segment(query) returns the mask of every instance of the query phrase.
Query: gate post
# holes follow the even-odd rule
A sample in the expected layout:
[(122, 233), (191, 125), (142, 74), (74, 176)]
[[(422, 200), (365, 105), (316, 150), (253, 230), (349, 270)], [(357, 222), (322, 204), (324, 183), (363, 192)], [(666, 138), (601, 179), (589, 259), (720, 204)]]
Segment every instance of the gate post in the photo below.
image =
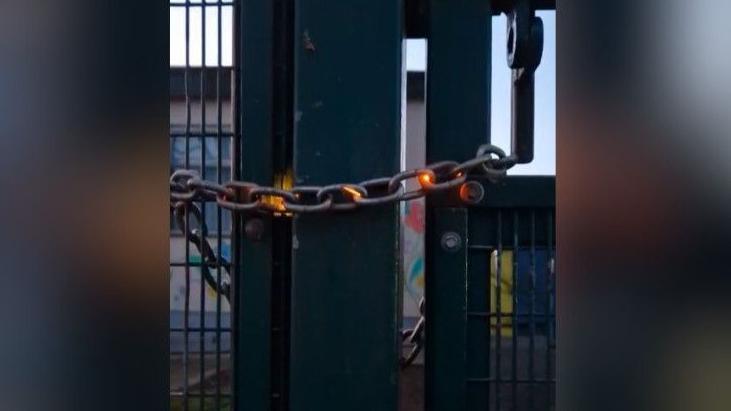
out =
[[(233, 356), (234, 378), (233, 383), (234, 411), (269, 411), (272, 403), (271, 364), (272, 327), (271, 300), (273, 269), (273, 253), (272, 216), (260, 216), (262, 223), (261, 230), (264, 234), (259, 241), (252, 241), (244, 236), (246, 220), (253, 217), (234, 213), (234, 255), (237, 271), (232, 278), (234, 319), (233, 336)], [(273, 132), (272, 126), (274, 93), (273, 83), (274, 23), (272, 0), (250, 0), (237, 2), (236, 48), (236, 87), (239, 110), (235, 112), (239, 144), (235, 148), (239, 161), (233, 177), (264, 185), (271, 185), (274, 179)]]
[[(491, 2), (484, 0), (428, 0), (427, 107), (426, 164), (444, 160), (463, 161), (474, 156), (478, 146), (490, 141), (491, 42), (492, 18)], [(467, 388), (467, 374), (484, 364), (467, 364), (465, 360), (470, 349), (466, 338), (467, 314), (467, 286), (473, 278), (467, 271), (465, 248), (467, 241), (467, 213), (465, 209), (436, 207), (434, 198), (427, 198), (425, 250), (426, 341), (425, 352), (425, 405), (427, 411), (466, 411), (468, 403), (474, 403), (473, 395), (487, 395)], [(442, 248), (441, 239), (447, 230), (461, 235), (462, 250), (449, 252)], [(474, 275), (486, 277), (486, 269)], [(482, 331), (487, 340), (486, 325)]]
[[(328, 213), (324, 215), (297, 215), (293, 221), (290, 366), (290, 405), (292, 411), (329, 410), (397, 410), (398, 394), (398, 284), (397, 264), (398, 214), (396, 205), (385, 205), (355, 212)], [(294, 159), (295, 185), (321, 185), (345, 181), (357, 182), (376, 177), (392, 175), (399, 170), (401, 129), (403, 5), (401, 0), (295, 0), (294, 52), (295, 56)]]

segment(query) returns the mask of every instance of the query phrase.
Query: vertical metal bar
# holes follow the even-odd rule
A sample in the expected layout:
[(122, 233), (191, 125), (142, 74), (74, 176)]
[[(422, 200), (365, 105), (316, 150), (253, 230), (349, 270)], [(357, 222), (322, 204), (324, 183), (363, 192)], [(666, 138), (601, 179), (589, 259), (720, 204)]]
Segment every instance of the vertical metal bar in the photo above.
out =
[[(426, 283), (427, 318), (426, 327), (426, 360), (425, 403), (427, 410), (437, 411), (446, 410), (467, 411), (465, 356), (467, 345), (466, 336), (467, 282), (467, 210), (459, 208), (443, 208), (435, 210), (430, 226), (431, 234), (426, 237), (427, 260), (425, 266), (428, 281)], [(455, 250), (445, 249), (441, 242), (444, 235), (456, 235), (461, 239), (461, 246)]]
[(518, 299), (517, 295), (518, 291), (518, 282), (519, 278), (518, 265), (519, 241), (519, 219), (518, 210), (513, 210), (513, 233), (512, 284), (511, 292), (512, 296), (512, 379), (511, 383), (512, 387), (512, 398), (511, 402), (513, 410), (517, 410), (517, 403), (518, 399), (517, 392), (517, 369), (518, 365), (517, 361), (518, 355)]
[(183, 359), (184, 377), (183, 381), (184, 385), (183, 390), (184, 411), (188, 409), (188, 403), (189, 393), (188, 380), (189, 372), (188, 368), (189, 352), (189, 321), (190, 287), (191, 279), (190, 270), (190, 252), (188, 238), (190, 220), (187, 212), (186, 211), (184, 233), (185, 259), (185, 272), (184, 325), (184, 352)]
[[(201, 264), (199, 268), (200, 287), (199, 306), (199, 328), (198, 332), (199, 338), (199, 367), (198, 390), (200, 395), (199, 400), (199, 409), (204, 410), (205, 388), (205, 303), (205, 293), (206, 283), (204, 279), (204, 271), (207, 270), (206, 263), (201, 253)], [(201, 220), (205, 223), (205, 202), (201, 202)], [(200, 244), (204, 243), (206, 235), (203, 230), (200, 230), (199, 235), (201, 243)]]
[(184, 370), (183, 387), (183, 393), (184, 409), (188, 409), (189, 389), (188, 383), (189, 371), (189, 358), (190, 354), (189, 347), (190, 311), (189, 307), (190, 303), (190, 286), (191, 282), (190, 263), (190, 253), (187, 234), (189, 230), (190, 221), (186, 212), (186, 217), (184, 227), (185, 230), (184, 235), (185, 256), (186, 260), (184, 267), (185, 267), (185, 275), (184, 322), (183, 326), (184, 338), (184, 345), (183, 366)]
[[(231, 87), (232, 91), (230, 99), (232, 120), (231, 175), (232, 179), (240, 179), (242, 174), (242, 161), (243, 157), (241, 139), (243, 119), (242, 100), (243, 79), (242, 70), (242, 59), (243, 45), (241, 40), (243, 35), (242, 24), (244, 20), (244, 10), (242, 6), (242, 0), (234, 0), (232, 12), (232, 52)], [(238, 404), (244, 402), (243, 398), (238, 394), (238, 388), (243, 368), (239, 369), (238, 354), (237, 346), (240, 340), (238, 332), (239, 317), (238, 312), (238, 278), (241, 273), (242, 261), (242, 243), (243, 223), (240, 214), (232, 212), (231, 217), (231, 281), (229, 305), (231, 318), (229, 366), (232, 374), (229, 397), (229, 410), (243, 410)]]
[[(290, 371), (290, 410), (295, 411), (324, 410), (396, 410), (398, 399), (398, 360), (397, 305), (399, 281), (397, 270), (398, 212), (394, 204), (350, 213), (296, 216), (293, 223)], [(295, 185), (319, 185), (343, 181), (360, 181), (382, 175), (390, 175), (398, 170), (400, 157), (403, 5), (401, 0), (296, 0), (295, 4), (294, 53), (295, 114), (294, 145)]]
[(496, 351), (495, 355), (496, 359), (495, 390), (495, 409), (500, 410), (501, 395), (500, 395), (502, 379), (501, 355), (502, 353), (502, 309), (501, 311), (502, 272), (502, 211), (497, 209), (497, 228), (496, 232), (497, 236), (497, 248), (496, 273), (495, 302), (497, 320), (496, 323), (497, 324), (495, 336), (496, 336)]
[[(185, 212), (185, 225), (183, 234), (185, 250), (185, 276), (184, 327), (183, 382), (183, 407), (184, 411), (189, 410), (189, 389), (188, 385), (189, 369), (189, 318), (190, 314), (189, 310), (190, 298), (190, 251), (188, 237), (190, 221), (189, 213)], [(191, 106), (189, 85), (190, 67), (190, 1), (186, 0), (185, 9), (185, 66), (184, 77), (185, 83), (184, 87), (185, 95), (186, 112), (185, 135), (185, 168), (190, 169), (190, 144), (191, 122)]]
[(511, 147), (512, 151), (517, 157), (519, 163), (528, 163), (532, 161), (534, 156), (534, 103), (535, 98), (534, 81), (534, 74), (524, 71), (524, 69), (512, 70), (511, 107)]
[[(547, 393), (555, 389), (555, 385), (550, 385), (551, 375), (551, 364), (552, 324), (555, 317), (551, 302), (551, 290), (555, 285), (552, 271), (553, 249), (553, 219), (552, 210), (547, 210), (547, 223), (546, 232), (547, 237), (546, 266), (545, 285), (546, 289), (545, 304), (545, 329), (546, 339), (545, 368), (545, 378), (547, 386)], [(546, 395), (547, 400), (546, 409), (549, 409), (551, 402), (551, 395)]]
[[(232, 150), (231, 177), (234, 179), (241, 179), (241, 161), (242, 156), (241, 147), (241, 127), (243, 114), (241, 108), (241, 92), (243, 85), (243, 78), (241, 69), (242, 63), (242, 55), (243, 47), (241, 39), (243, 32), (241, 25), (244, 19), (243, 14), (242, 0), (234, 0), (232, 9), (232, 29), (233, 33), (232, 46), (232, 60), (233, 66), (231, 70), (232, 90), (232, 95), (230, 100), (232, 107), (232, 128), (233, 133)], [(236, 265), (238, 256), (237, 255), (240, 249), (236, 246), (238, 242), (238, 231), (240, 228), (240, 218), (238, 214), (232, 212), (232, 267)]]
[(491, 2), (482, 0), (429, 0), (429, 23), (427, 63), (427, 162), (446, 160), (462, 161), (474, 156), (477, 146), (490, 140), (491, 37), (492, 31)]
[[(240, 262), (237, 267), (234, 306), (235, 317), (234, 342), (234, 410), (265, 411), (271, 407), (271, 309), (272, 275), (272, 217), (260, 216), (237, 218), (236, 245)], [(273, 20), (271, 0), (250, 0), (239, 2), (239, 20), (237, 26), (237, 54), (239, 81), (239, 93), (236, 97), (240, 102), (240, 111), (238, 119), (240, 125), (238, 153), (240, 157), (237, 163), (240, 168), (238, 177), (263, 185), (273, 185), (272, 112), (272, 48)], [(263, 238), (259, 241), (251, 240), (243, 236), (243, 226), (250, 218), (261, 218), (263, 225)]]
[(186, 0), (185, 11), (185, 55), (184, 86), (186, 110), (185, 137), (185, 165), (186, 169), (190, 169), (190, 145), (191, 123), (191, 105), (189, 81), (190, 81), (190, 0)]
[[(200, 79), (201, 132), (200, 142), (201, 154), (201, 175), (202, 179), (206, 180), (206, 136), (207, 132), (206, 117), (206, 63), (205, 59), (206, 23), (205, 19), (206, 13), (206, 7), (204, 2), (201, 6), (201, 56)], [(208, 268), (203, 266), (205, 260), (201, 252), (200, 282), (199, 343), (199, 390), (200, 394), (199, 401), (199, 409), (204, 410), (205, 406), (204, 402), (205, 398), (205, 324), (205, 294), (206, 284), (204, 278), (204, 273)], [(206, 203), (201, 201), (201, 217), (202, 225), (205, 225), (206, 219)], [(207, 233), (200, 229), (200, 244), (204, 244)]]
[(535, 239), (536, 233), (535, 210), (531, 209), (530, 220), (531, 225), (530, 234), (530, 318), (529, 355), (529, 369), (530, 391), (529, 400), (530, 398), (530, 408), (534, 410), (535, 388), (535, 314), (535, 295), (536, 275), (535, 271), (536, 263), (536, 248)]
[[(477, 250), (472, 247), (473, 236), (478, 243), (482, 233), (480, 229), (485, 224), (493, 224), (466, 210), (468, 226), (465, 240), (468, 255), (466, 276), (462, 274), (462, 267), (457, 266), (443, 273), (429, 273), (437, 276), (444, 275), (463, 280), (461, 290), (456, 288), (454, 292), (464, 292), (466, 312), (463, 316), (463, 324), (455, 323), (453, 327), (463, 326), (463, 330), (459, 335), (454, 337), (456, 342), (462, 341), (464, 345), (464, 352), (460, 357), (462, 369), (460, 373), (444, 377), (454, 379), (457, 384), (467, 380), (465, 397), (462, 401), (468, 410), (482, 409), (489, 406), (488, 392), (491, 387), (487, 381), (491, 373), (491, 355), (490, 351), (493, 329), (491, 323), (495, 319), (491, 312), (491, 296), (494, 276), (490, 275), (494, 261), (493, 250)], [(457, 353), (463, 346), (456, 344), (452, 347), (443, 347)], [(442, 322), (438, 323), (440, 332), (447, 331)], [(435, 292), (442, 293), (442, 289), (438, 288)], [(457, 360), (456, 365), (461, 364)]]
[[(217, 155), (217, 173), (216, 180), (219, 184), (223, 182), (222, 167), (223, 156), (222, 143), (222, 102), (221, 98), (222, 44), (222, 5), (219, 3), (217, 7), (217, 47), (216, 82), (216, 99), (217, 125), (216, 129)], [(216, 331), (215, 336), (216, 340), (215, 347), (215, 370), (216, 374), (215, 389), (215, 410), (221, 410), (221, 319), (222, 312), (221, 293), (216, 292), (216, 323), (215, 327)], [(217, 225), (217, 255), (222, 256), (223, 231), (222, 218), (222, 211), (220, 207), (217, 207), (216, 215)], [(221, 283), (221, 265), (216, 266), (216, 282), (220, 287)]]
[[(472, 157), (479, 145), (490, 141), (490, 90), (492, 13), (491, 2), (480, 0), (427, 0), (428, 40), (426, 98), (427, 112), (426, 163), (444, 160), (462, 161)], [(468, 369), (480, 377), (490, 372), (490, 349), (491, 335), (490, 318), (486, 319), (481, 331), (474, 329), (469, 334), (465, 309), (468, 281), (479, 275), (486, 284), (479, 294), (486, 300), (484, 312), (489, 310), (489, 264), (480, 272), (476, 271), (479, 264), (458, 264), (442, 258), (439, 239), (443, 233), (435, 229), (440, 213), (448, 211), (433, 208), (432, 201), (427, 200), (426, 223), (426, 244), (433, 244), (425, 249), (427, 321), (425, 356), (425, 406), (428, 411), (463, 411), (489, 406), (489, 382), (486, 395), (467, 388)], [(486, 342), (485, 355), (487, 364), (485, 370), (481, 370), (481, 354), (474, 354)], [(480, 365), (468, 368), (469, 361), (479, 361)], [(482, 257), (486, 263), (490, 259)]]
[[(294, 3), (290, 0), (272, 0), (274, 27), (272, 41), (274, 46), (272, 67), (273, 89), (273, 160), (275, 168), (280, 171), (278, 178), (284, 185), (286, 179), (290, 174), (292, 159), (292, 121), (293, 117), (292, 88), (292, 18), (291, 13)], [(288, 218), (274, 221), (272, 234), (273, 240), (272, 331), (273, 336), (272, 357), (272, 411), (287, 410), (288, 404), (289, 320), (291, 242), (291, 222)]]

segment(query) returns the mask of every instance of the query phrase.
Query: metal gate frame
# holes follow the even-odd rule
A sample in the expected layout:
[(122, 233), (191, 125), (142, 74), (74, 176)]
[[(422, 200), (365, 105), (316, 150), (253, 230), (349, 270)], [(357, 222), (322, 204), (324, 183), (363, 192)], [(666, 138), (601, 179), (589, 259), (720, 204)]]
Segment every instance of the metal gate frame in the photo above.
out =
[[(171, 376), (177, 372), (182, 380), (180, 387), (171, 385), (170, 399), (172, 410), (223, 409), (231, 406), (229, 341), (234, 325), (223, 316), (226, 298), (223, 294), (230, 293), (228, 277), (233, 274), (232, 266), (224, 252), (224, 243), (236, 237), (229, 223), (230, 212), (216, 207), (211, 201), (196, 201), (184, 208), (175, 207), (175, 212), (171, 214), (171, 249), (182, 255), (170, 260), (170, 279), (183, 277), (185, 282), (182, 312), (176, 314), (171, 308), (171, 361), (181, 360), (179, 364), (171, 363)], [(217, 45), (217, 60), (199, 66), (191, 60), (191, 23), (196, 15), (201, 28), (202, 47), (201, 56), (206, 56), (206, 20), (206, 15), (213, 14), (219, 23), (223, 20), (222, 16), (236, 8), (235, 0), (222, 0), (216, 3), (183, 1), (170, 2), (171, 21), (174, 12), (185, 16), (185, 64), (170, 70), (171, 127), (169, 133), (171, 152), (171, 167), (197, 170), (202, 178), (222, 182), (233, 177), (236, 165), (228, 162), (237, 157), (235, 151), (229, 148), (237, 144), (236, 127), (228, 121), (224, 106), (236, 100), (232, 85), (234, 67), (224, 63), (222, 50), (223, 34), (221, 23), (214, 34)], [(227, 291), (211, 297), (205, 292), (208, 287)], [(200, 283), (199, 293), (191, 293), (191, 284)], [(173, 344), (183, 345), (179, 353), (173, 353)], [(212, 312), (207, 308), (211, 305), (215, 307)]]
[[(480, 203), (467, 207), (462, 206), (457, 198), (436, 198), (428, 203), (427, 265), (426, 292), (427, 306), (426, 387), (428, 410), (533, 409), (537, 405), (546, 410), (555, 408), (555, 231), (555, 177), (509, 177), (497, 185), (483, 179), (472, 179), (485, 189), (485, 197)], [(519, 271), (519, 258), (515, 250), (529, 258), (529, 268)], [(505, 251), (511, 251), (512, 267), (508, 268), (502, 266)], [(506, 280), (501, 278), (508, 269), (510, 273), (508, 290), (500, 289)], [(510, 307), (503, 307), (505, 290), (510, 296)], [(447, 243), (447, 238), (457, 239), (457, 243)], [(544, 255), (539, 265), (537, 255)]]
[[(344, 0), (334, 3), (318, 0), (252, 0), (229, 3), (183, 3), (183, 8), (233, 5), (235, 11), (234, 130), (230, 136), (221, 129), (220, 110), (216, 137), (233, 139), (233, 178), (284, 187), (361, 180), (398, 171), (401, 127), (402, 66), (401, 45), (404, 38), (425, 36), (429, 39), (427, 101), (427, 162), (470, 159), (479, 144), (489, 142), (491, 17), (508, 8), (512, 1), (382, 0)], [(238, 410), (393, 409), (397, 406), (399, 335), (398, 213), (395, 205), (334, 216), (296, 216), (290, 219), (233, 214), (232, 265), (234, 408)], [(501, 386), (501, 374), (491, 374), (489, 325), (472, 331), (474, 318), (502, 318), (498, 302), (497, 313), (489, 310), (489, 295), (474, 301), (471, 293), (487, 284), (487, 259), (473, 259), (468, 252), (497, 244), (476, 241), (482, 234), (475, 222), (491, 230), (502, 225), (502, 207), (538, 207), (545, 212), (545, 247), (552, 249), (553, 181), (508, 179), (503, 187), (481, 183), (488, 194), (488, 201), (467, 209), (453, 193), (427, 201), (427, 309), (426, 390), (428, 411), (486, 409), (490, 403), (501, 409), (500, 396), (469, 388), (483, 384)], [(460, 251), (445, 250), (441, 240), (445, 231), (456, 233), (462, 243)], [(514, 243), (536, 236), (533, 219), (531, 235), (512, 229)], [(549, 371), (544, 380), (519, 381), (514, 375), (510, 384), (554, 383)], [(555, 1), (533, 1), (540, 8), (555, 8)], [(184, 138), (195, 138), (189, 115)], [(192, 332), (186, 321), (184, 333), (205, 331), (205, 322)], [(187, 99), (190, 67), (186, 63), (185, 82)], [(186, 250), (186, 278), (190, 278), (190, 261)], [(504, 233), (494, 234), (500, 250)], [(206, 90), (206, 75), (200, 75), (201, 89)], [(201, 92), (201, 105), (205, 107), (205, 92)]]
[[(235, 259), (238, 269), (234, 286), (235, 322), (235, 409), (267, 410), (272, 409), (311, 410), (326, 407), (355, 410), (391, 409), (397, 402), (398, 342), (398, 268), (396, 264), (398, 217), (395, 205), (374, 210), (326, 216), (296, 216), (291, 220), (268, 217), (236, 218), (237, 241)], [(239, 178), (265, 185), (296, 185), (329, 184), (345, 180), (357, 181), (398, 172), (400, 156), (403, 4), (400, 0), (347, 0), (336, 2), (313, 0), (255, 0), (240, 2), (239, 49), (240, 142)]]
[[(555, 177), (508, 177), (497, 184), (484, 178), (471, 178), (484, 192), (484, 199), (467, 207), (456, 192), (427, 198), (425, 250), (426, 302), (425, 405), (427, 411), (456, 411), (520, 409), (518, 392), (529, 399), (528, 409), (534, 409), (536, 391), (544, 393), (543, 409), (554, 409), (555, 367), (551, 368), (555, 353), (555, 275), (552, 263), (542, 268), (546, 270), (545, 308), (541, 314), (546, 330), (545, 366), (541, 377), (537, 375), (534, 361), (536, 326), (535, 299), (536, 247), (544, 247), (554, 261), (554, 243)], [(476, 146), (490, 142), (490, 79), (491, 63), (491, 32), (492, 16), (509, 11), (513, 2), (509, 0), (488, 2), (477, 0), (460, 1), (428, 0), (424, 30), (429, 43), (427, 70), (427, 163), (447, 160), (462, 161), (472, 156)], [(525, 248), (529, 250), (532, 265), (529, 271), (529, 329), (527, 376), (521, 377), (518, 350), (517, 325), (519, 321), (517, 291), (512, 289), (513, 309), (509, 314), (502, 310), (500, 301), (503, 248)], [(513, 329), (508, 366), (503, 365), (505, 358), (501, 334), (506, 317), (510, 318)], [(532, 104), (525, 106), (515, 103), (522, 97), (513, 94), (513, 127), (524, 118), (533, 117)], [(490, 288), (490, 254), (495, 252), (497, 285), (494, 290)], [(532, 1), (534, 9), (555, 9), (555, 1)], [(524, 276), (517, 271), (517, 252), (513, 257), (513, 285)], [(527, 96), (532, 99), (532, 85)], [(514, 134), (513, 149), (517, 148)]]

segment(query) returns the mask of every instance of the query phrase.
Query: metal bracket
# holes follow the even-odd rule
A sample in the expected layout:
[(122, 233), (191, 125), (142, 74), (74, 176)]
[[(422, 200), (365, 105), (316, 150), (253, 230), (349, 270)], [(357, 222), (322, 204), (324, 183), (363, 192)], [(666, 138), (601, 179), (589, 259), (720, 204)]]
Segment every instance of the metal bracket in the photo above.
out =
[(534, 152), (534, 125), (535, 95), (534, 74), (541, 61), (543, 49), (543, 23), (540, 17), (535, 16), (535, 9), (530, 0), (515, 0), (510, 10), (506, 11), (507, 21), (507, 64), (512, 70), (511, 111), (511, 151), (517, 163), (528, 163), (533, 160)]

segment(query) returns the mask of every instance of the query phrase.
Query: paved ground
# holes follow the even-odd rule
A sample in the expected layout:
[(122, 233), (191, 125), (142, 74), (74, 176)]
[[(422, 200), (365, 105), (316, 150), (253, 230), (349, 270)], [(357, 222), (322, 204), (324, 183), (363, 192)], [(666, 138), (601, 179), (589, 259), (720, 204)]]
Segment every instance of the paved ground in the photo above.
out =
[[(541, 383), (533, 385), (522, 383), (517, 385), (514, 393), (511, 383), (501, 384), (500, 394), (500, 410), (493, 405), (496, 398), (494, 387), (490, 391), (492, 411), (511, 410), (514, 400), (518, 410), (536, 409), (541, 411), (554, 409), (548, 404), (554, 403), (554, 385)], [(424, 365), (418, 361), (400, 373), (400, 392), (399, 407), (400, 411), (424, 411)], [(517, 377), (526, 380), (529, 376), (529, 340), (521, 336), (518, 341), (517, 363), (519, 371)], [(536, 372), (536, 377), (544, 378), (546, 367), (546, 350), (545, 339), (537, 338), (534, 342), (533, 366)], [(204, 391), (208, 394), (215, 394), (217, 381), (214, 354), (204, 358)], [(199, 393), (201, 389), (200, 378), (200, 357), (192, 354), (188, 367), (188, 388), (190, 393)], [(181, 355), (171, 357), (171, 390), (181, 392), (185, 381)], [(508, 339), (503, 339), (502, 345), (501, 366), (503, 378), (509, 381), (512, 376), (512, 342)], [(221, 354), (221, 373), (218, 379), (224, 394), (230, 391), (231, 376), (230, 371), (230, 354)], [(476, 385), (474, 389), (483, 395), (487, 393), (487, 386)], [(191, 411), (197, 410), (199, 406), (198, 400), (194, 399), (191, 403)], [(183, 409), (174, 400), (171, 410)], [(212, 399), (203, 407), (213, 410)], [(553, 377), (553, 358), (551, 354), (550, 373)], [(494, 368), (494, 348), (493, 344), (492, 364)], [(221, 409), (228, 409), (225, 400)]]
[[(206, 393), (216, 394), (216, 383), (219, 382), (224, 393), (228, 392), (230, 383), (230, 354), (221, 354), (221, 372), (218, 381), (216, 378), (216, 359), (215, 355), (206, 355), (204, 362), (204, 367), (203, 380)], [(185, 379), (185, 371), (183, 367), (183, 362), (182, 355), (172, 355), (170, 359), (170, 386), (172, 392), (183, 390)], [(200, 360), (200, 356), (196, 354), (190, 354), (187, 373), (188, 387), (189, 392), (199, 392), (201, 387)]]
[(422, 365), (415, 364), (400, 372), (400, 388), (399, 411), (422, 411), (424, 407), (423, 395), (424, 391), (424, 369)]

